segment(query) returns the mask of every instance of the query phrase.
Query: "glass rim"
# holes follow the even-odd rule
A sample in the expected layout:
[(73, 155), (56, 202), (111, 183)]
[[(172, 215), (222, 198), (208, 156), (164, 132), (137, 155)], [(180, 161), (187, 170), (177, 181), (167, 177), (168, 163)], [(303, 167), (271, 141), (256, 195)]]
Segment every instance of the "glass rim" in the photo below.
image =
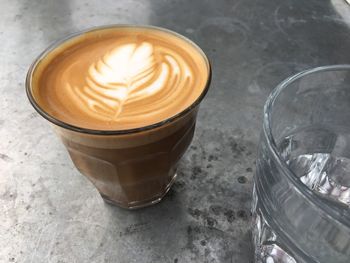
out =
[[(123, 135), (141, 132), (151, 130), (173, 122), (184, 116), (200, 104), (200, 103), (204, 98), (208, 91), (211, 82), (212, 74), (211, 64), (206, 54), (198, 45), (188, 38), (174, 31), (161, 27), (150, 25), (126, 24), (107, 24), (109, 25), (104, 25), (92, 27), (69, 34), (64, 37), (57, 40), (50, 44), (44, 51), (39, 54), (29, 68), (26, 76), (25, 85), (27, 96), (31, 104), (38, 113), (47, 120), (52, 123), (63, 128), (80, 133), (83, 133), (93, 135)], [(105, 130), (91, 129), (78, 126), (65, 122), (51, 115), (44, 110), (35, 99), (32, 93), (32, 80), (33, 74), (39, 63), (51, 52), (61, 45), (68, 41), (87, 33), (100, 30), (116, 28), (124, 28), (129, 28), (152, 29), (165, 32), (181, 39), (193, 46), (203, 58), (208, 69), (208, 75), (203, 89), (200, 95), (187, 107), (174, 115), (156, 123), (144, 126), (129, 129), (119, 130)]]
[(332, 65), (322, 66), (305, 70), (285, 79), (270, 93), (264, 106), (263, 127), (263, 134), (266, 139), (269, 150), (271, 152), (274, 159), (282, 170), (284, 174), (287, 178), (305, 198), (329, 215), (335, 220), (349, 228), (350, 228), (350, 213), (345, 214), (336, 209), (332, 209), (330, 206), (325, 204), (320, 197), (319, 197), (310, 189), (299, 180), (295, 173), (291, 170), (283, 159), (278, 148), (272, 132), (271, 122), (272, 118), (271, 114), (273, 109), (274, 103), (279, 96), (279, 94), (291, 84), (297, 80), (314, 73), (329, 71), (346, 70), (350, 70), (350, 64), (341, 64), (337, 65)]

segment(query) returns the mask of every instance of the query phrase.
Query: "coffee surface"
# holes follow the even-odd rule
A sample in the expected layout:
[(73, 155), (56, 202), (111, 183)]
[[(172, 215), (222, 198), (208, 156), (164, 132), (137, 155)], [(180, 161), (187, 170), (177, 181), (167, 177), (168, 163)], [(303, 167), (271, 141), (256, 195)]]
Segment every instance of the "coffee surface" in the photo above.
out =
[(151, 28), (116, 27), (114, 28), (102, 29), (88, 32), (67, 41), (51, 52), (40, 62), (33, 74), (32, 84), (34, 97), (38, 104), (50, 115), (66, 123), (85, 128), (103, 130), (121, 130), (141, 127), (157, 123), (175, 115), (188, 107), (201, 95), (208, 79), (209, 69), (207, 61), (197, 48), (189, 42), (171, 33)]

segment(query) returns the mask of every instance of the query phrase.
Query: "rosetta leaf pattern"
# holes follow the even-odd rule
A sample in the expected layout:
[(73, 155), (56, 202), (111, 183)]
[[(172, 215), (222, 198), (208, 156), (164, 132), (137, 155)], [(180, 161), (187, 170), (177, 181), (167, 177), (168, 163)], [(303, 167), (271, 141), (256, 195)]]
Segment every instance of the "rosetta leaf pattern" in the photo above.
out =
[(112, 120), (116, 120), (120, 114), (125, 103), (131, 98), (147, 96), (149, 88), (144, 85), (153, 77), (156, 72), (157, 65), (154, 55), (154, 49), (151, 44), (144, 42), (138, 45), (134, 43), (120, 46), (112, 50), (104, 56), (97, 62), (93, 64), (89, 67), (88, 77), (86, 81), (87, 84), (82, 91), (85, 96), (79, 95), (86, 100), (94, 100), (87, 103), (88, 107), (96, 113), (101, 114)]

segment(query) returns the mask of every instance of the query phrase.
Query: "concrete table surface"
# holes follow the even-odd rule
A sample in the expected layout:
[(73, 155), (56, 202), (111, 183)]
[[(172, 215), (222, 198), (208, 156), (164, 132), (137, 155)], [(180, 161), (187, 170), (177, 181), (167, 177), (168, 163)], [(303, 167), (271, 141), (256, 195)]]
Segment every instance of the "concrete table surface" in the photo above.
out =
[[(23, 262), (27, 263), (54, 262), (247, 262), (253, 262), (250, 228), (250, 208), (252, 183), (264, 101), (270, 92), (281, 80), (296, 72), (320, 65), (350, 63), (350, 7), (342, 0), (284, 0), (225, 0), (210, 1), (160, 0), (83, 1), (73, 0), (0, 0), (0, 235), (0, 262)], [(24, 89), (25, 75), (33, 59), (52, 42), (70, 33), (90, 27), (113, 23), (151, 24), (168, 28), (183, 34), (198, 43), (212, 60), (213, 78), (211, 88), (201, 107), (196, 132), (192, 145), (180, 163), (178, 180), (162, 202), (152, 207), (136, 211), (128, 211), (105, 204), (91, 184), (75, 169), (64, 148), (47, 122), (36, 113), (27, 100)]]

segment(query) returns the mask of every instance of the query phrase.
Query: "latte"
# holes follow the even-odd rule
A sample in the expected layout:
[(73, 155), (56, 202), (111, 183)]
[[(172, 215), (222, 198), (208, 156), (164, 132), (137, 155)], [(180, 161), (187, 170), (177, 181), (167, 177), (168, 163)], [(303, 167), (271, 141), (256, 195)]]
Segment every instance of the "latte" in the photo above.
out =
[(177, 164), (191, 142), (194, 133), (197, 113), (200, 102), (208, 89), (210, 80), (210, 65), (204, 53), (192, 42), (177, 34), (164, 29), (152, 27), (110, 26), (81, 33), (61, 42), (42, 54), (29, 70), (26, 84), (29, 99), (38, 112), (54, 124), (55, 130), (66, 147), (73, 162), (79, 171), (92, 182), (106, 202), (132, 209), (153, 204), (161, 200), (175, 180)]
[(49, 114), (62, 121), (75, 126), (86, 128), (102, 130), (121, 130), (141, 127), (157, 123), (175, 115), (190, 106), (199, 96), (203, 92), (209, 73), (209, 68), (203, 57), (191, 43), (174, 34), (149, 28), (140, 28), (120, 27), (89, 32), (71, 39), (53, 51), (39, 64), (34, 76), (33, 94), (39, 105)]

